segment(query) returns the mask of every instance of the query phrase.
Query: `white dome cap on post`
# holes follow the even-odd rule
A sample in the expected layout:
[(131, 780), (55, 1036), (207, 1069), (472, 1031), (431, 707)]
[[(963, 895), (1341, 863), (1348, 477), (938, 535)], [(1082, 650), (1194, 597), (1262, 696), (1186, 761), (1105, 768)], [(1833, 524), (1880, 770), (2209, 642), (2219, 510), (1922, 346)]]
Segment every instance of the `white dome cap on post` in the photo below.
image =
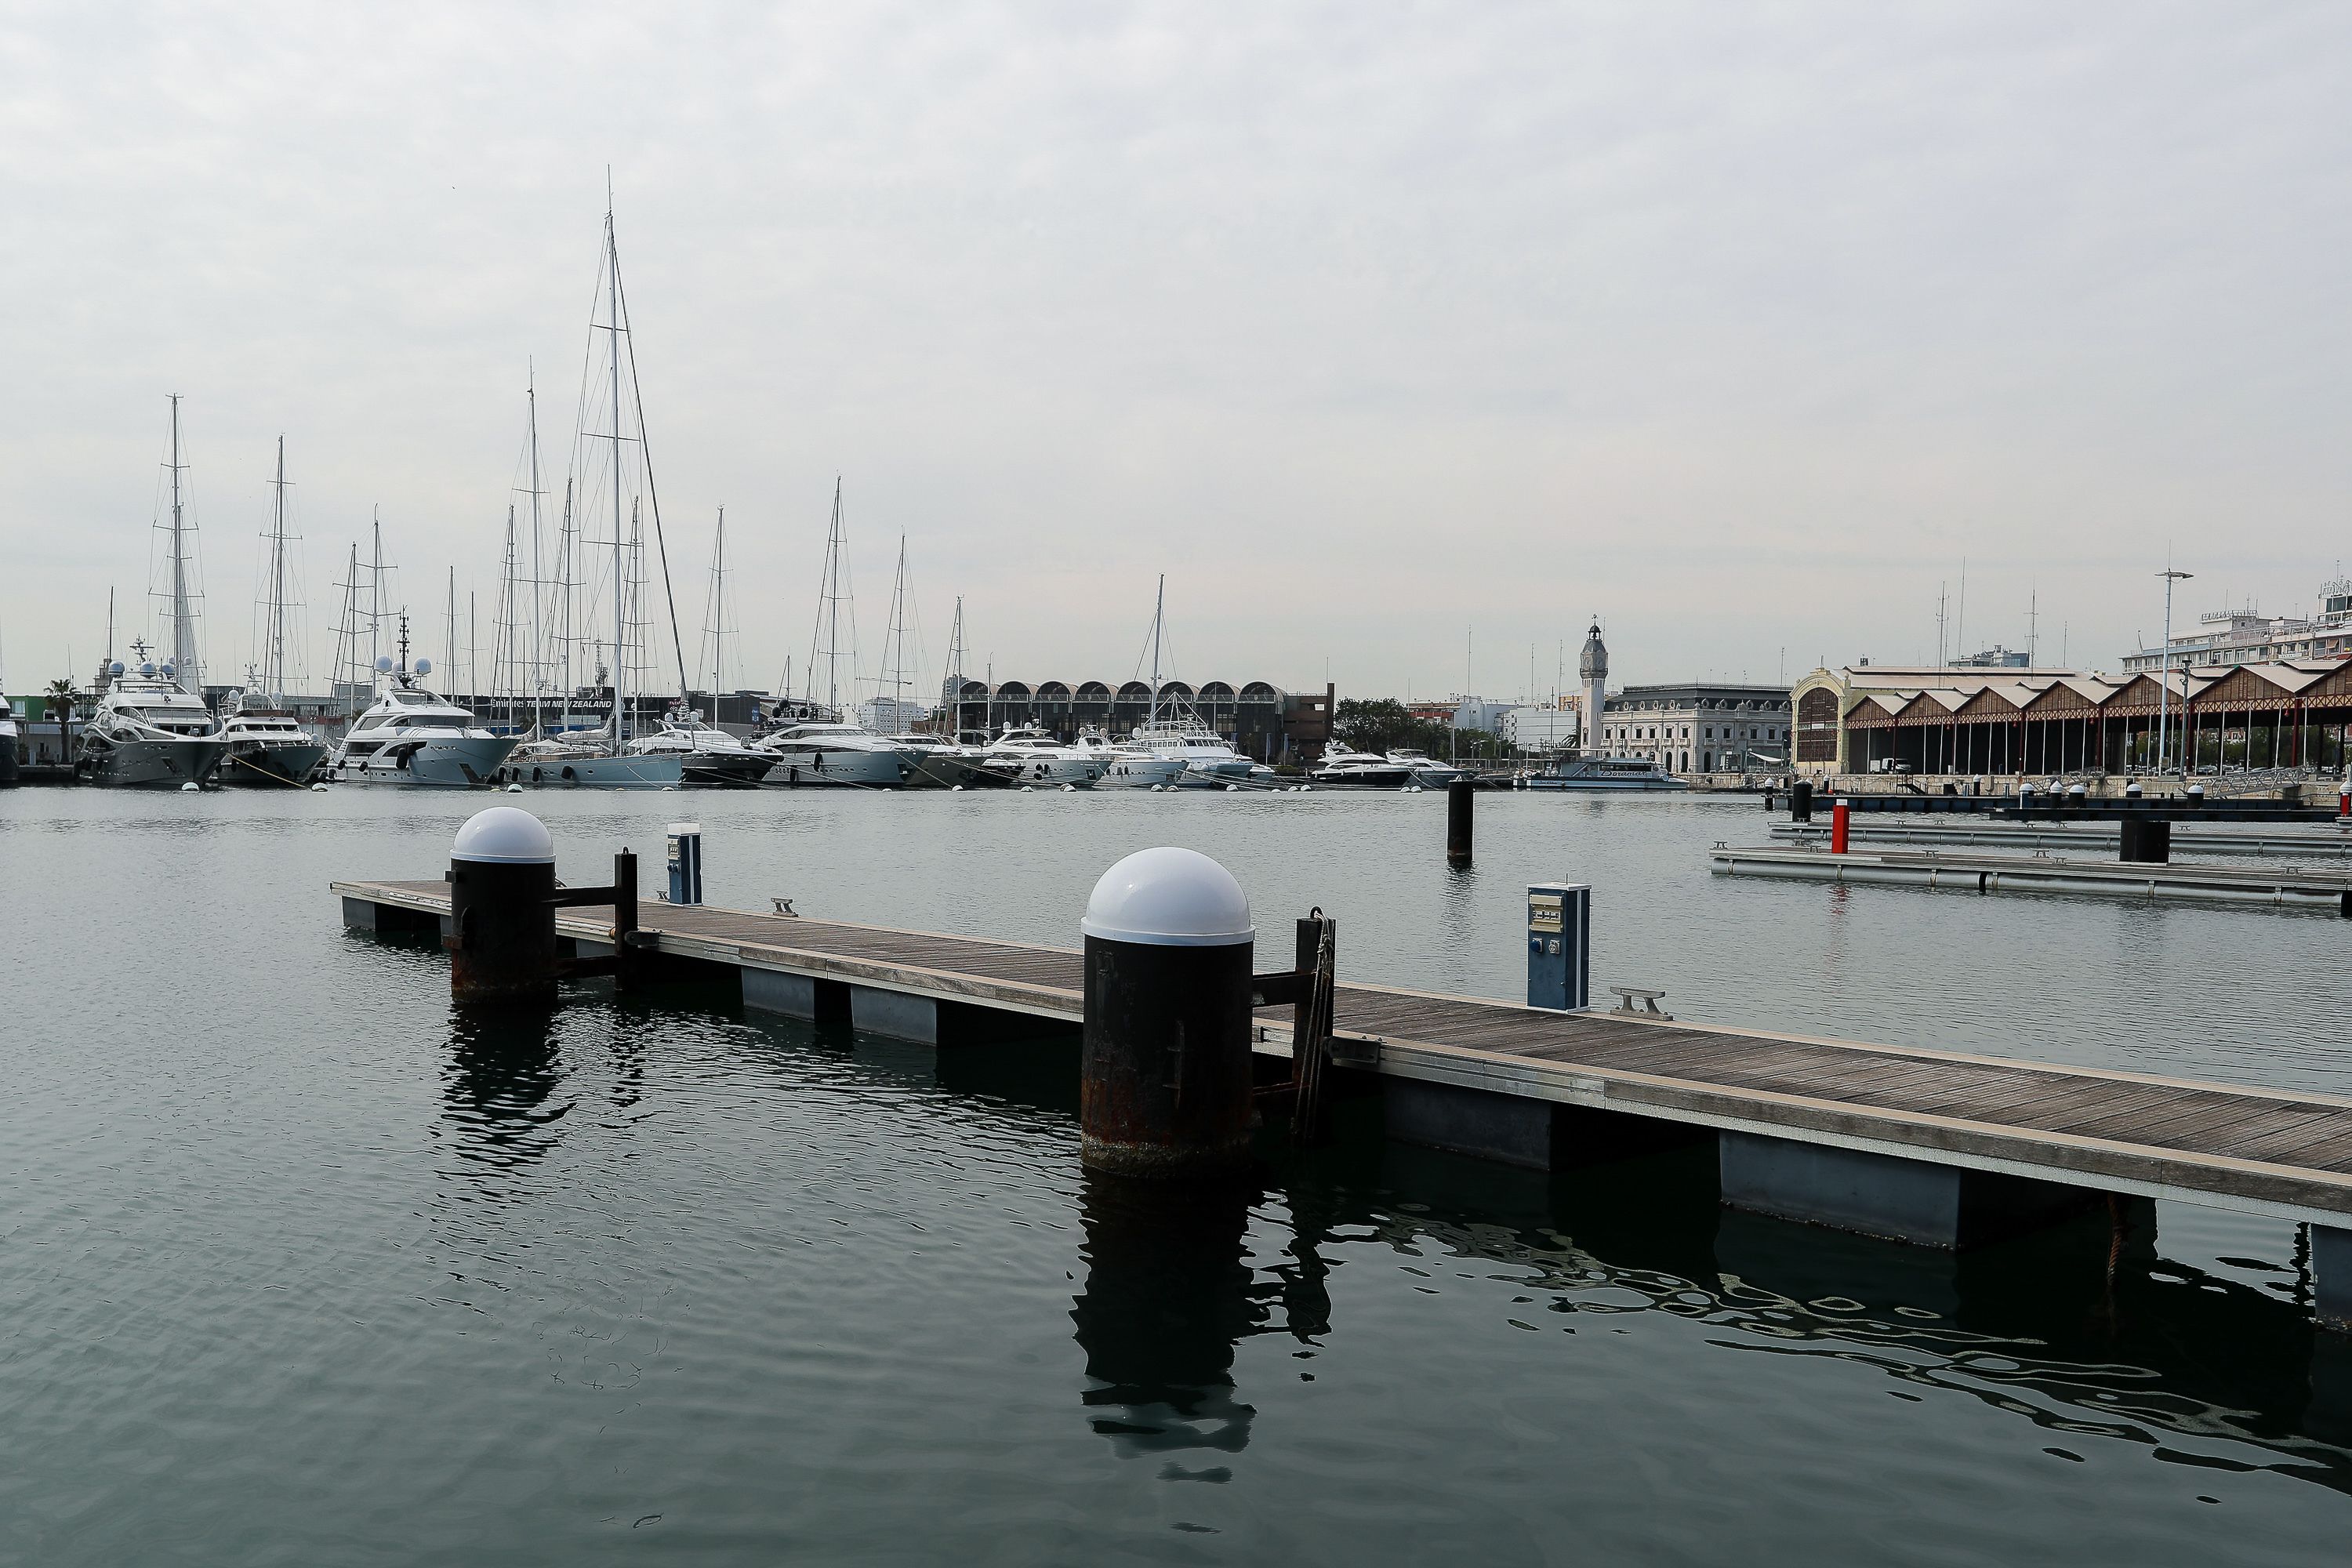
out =
[(459, 830), (453, 844), (452, 859), (476, 863), (497, 864), (552, 864), (556, 858), (551, 831), (533, 815), (520, 808), (501, 805), (487, 808), (471, 816)]
[(1231, 873), (1211, 858), (1183, 847), (1160, 847), (1133, 853), (1115, 864), (1097, 880), (1080, 924), (1083, 934), (1103, 940), (1157, 946), (1232, 946), (1254, 942), (1255, 931), (1246, 897)]

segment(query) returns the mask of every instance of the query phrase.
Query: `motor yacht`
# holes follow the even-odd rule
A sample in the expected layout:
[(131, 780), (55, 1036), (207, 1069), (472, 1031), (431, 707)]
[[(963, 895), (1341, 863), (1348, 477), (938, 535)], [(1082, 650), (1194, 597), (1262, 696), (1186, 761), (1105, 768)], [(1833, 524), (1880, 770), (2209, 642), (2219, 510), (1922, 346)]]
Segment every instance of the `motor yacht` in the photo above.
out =
[(986, 735), (975, 731), (951, 741), (939, 736), (908, 733), (891, 737), (909, 766), (904, 784), (908, 788), (958, 788), (1008, 787), (1016, 782), (1009, 773), (991, 764)]
[(633, 740), (626, 750), (634, 755), (675, 758), (679, 764), (683, 784), (720, 787), (755, 787), (779, 764), (776, 758), (753, 749), (733, 734), (701, 722), (698, 713), (662, 721), (660, 730)]
[(1092, 788), (1103, 775), (1108, 763), (1090, 749), (1063, 744), (1056, 737), (1032, 727), (1008, 725), (996, 740), (986, 759), (988, 765), (1010, 774), (1019, 784), (1034, 787), (1055, 787), (1068, 785), (1082, 789)]
[(1129, 738), (1129, 743), (1158, 758), (1181, 760), (1184, 767), (1177, 781), (1181, 788), (1223, 788), (1234, 784), (1255, 784), (1261, 771), (1270, 778), (1272, 773), (1243, 756), (1205, 724), (1181, 713), (1176, 717), (1138, 726)]
[(241, 692), (233, 697), (222, 721), (221, 734), (229, 744), (218, 775), (223, 784), (260, 787), (299, 787), (308, 784), (327, 758), (329, 747), (305, 731), (290, 712), (247, 705), (247, 693)]
[(1326, 749), (1321, 764), (1309, 775), (1313, 783), (1321, 787), (1399, 788), (1412, 782), (1412, 769), (1409, 763), (1395, 761), (1385, 754), (1356, 751), (1336, 742)]
[(898, 788), (913, 768), (897, 739), (879, 736), (856, 725), (834, 721), (812, 721), (794, 723), (752, 742), (752, 750), (772, 756), (778, 764), (766, 777), (766, 784), (802, 786)]
[(431, 670), (430, 659), (418, 658), (413, 670), (408, 664), (406, 628), (403, 620), (399, 662), (388, 657), (377, 660), (380, 691), (376, 702), (358, 715), (326, 764), (325, 777), (335, 782), (450, 788), (488, 787), (520, 738), (496, 734), (479, 723), (473, 713), (419, 684)]
[(6, 703), (5, 698), (0, 698), (0, 787), (13, 786), (20, 782), (19, 733), (13, 711)]
[(682, 753), (638, 752), (635, 741), (617, 751), (610, 744), (610, 725), (593, 731), (565, 731), (556, 735), (522, 739), (499, 772), (499, 781), (537, 786), (636, 789), (676, 788), (684, 781)]
[(173, 663), (154, 664), (144, 643), (132, 644), (139, 664), (129, 671), (119, 659), (107, 665), (110, 685), (84, 729), (75, 764), (77, 773), (90, 783), (119, 787), (175, 787), (214, 783), (228, 747), (213, 715), (201, 700), (179, 686)]
[(1426, 787), (1443, 787), (1457, 779), (1469, 776), (1468, 770), (1430, 758), (1424, 752), (1414, 748), (1400, 748), (1388, 752), (1387, 759), (1391, 764), (1402, 766), (1409, 772), (1411, 783)]
[(1177, 788), (1186, 768), (1181, 757), (1158, 754), (1137, 743), (1112, 743), (1098, 731), (1087, 730), (1080, 732), (1076, 748), (1087, 752), (1104, 766), (1097, 784), (1108, 788)]

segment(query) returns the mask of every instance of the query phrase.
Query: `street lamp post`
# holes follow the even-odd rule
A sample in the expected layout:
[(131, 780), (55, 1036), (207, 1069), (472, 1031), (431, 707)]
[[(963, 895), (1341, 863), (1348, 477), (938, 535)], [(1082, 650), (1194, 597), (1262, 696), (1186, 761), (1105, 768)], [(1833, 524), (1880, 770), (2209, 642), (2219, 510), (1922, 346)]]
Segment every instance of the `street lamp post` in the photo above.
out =
[[(2163, 642), (2160, 654), (2159, 693), (2159, 733), (2155, 772), (2160, 775), (2165, 772), (2168, 751), (2168, 682), (2170, 650), (2170, 622), (2174, 582), (2190, 579), (2193, 574), (2168, 567), (2157, 574), (2166, 582)], [(2189, 760), (2184, 752), (2184, 774)]]

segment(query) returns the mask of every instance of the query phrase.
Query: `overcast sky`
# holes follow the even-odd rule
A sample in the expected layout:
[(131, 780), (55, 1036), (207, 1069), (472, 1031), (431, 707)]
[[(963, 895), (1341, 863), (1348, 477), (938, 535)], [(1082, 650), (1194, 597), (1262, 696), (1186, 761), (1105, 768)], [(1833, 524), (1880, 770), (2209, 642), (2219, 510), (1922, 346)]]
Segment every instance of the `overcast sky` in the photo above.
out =
[(806, 658), (831, 490), (840, 474), (869, 669), (904, 532), (932, 680), (961, 594), (976, 675), (1118, 680), (1134, 672), (1162, 571), (1179, 673), (1369, 695), (1460, 690), (1507, 695), (1551, 685), (1559, 646), (1603, 618), (1616, 680), (1794, 676), (1818, 662), (1933, 657), (1937, 587), (1968, 573), (1966, 641), (2022, 646), (2037, 595), (2043, 656), (2104, 668), (2159, 623), (2165, 552), (2192, 572), (2177, 619), (2229, 601), (2297, 613), (2347, 553), (2352, 8), (2336, 5), (1166, 5), (339, 7), (8, 5), (0, 37), (0, 647), (12, 691), (95, 663), (110, 584), (142, 623), (170, 393), (182, 393), (215, 676), (246, 664), (275, 437), (295, 482), (317, 687), (346, 552), (376, 508), (423, 645), (436, 654), (448, 568), (488, 622), (533, 358), (554, 485), (571, 450), (610, 163), (669, 553), (689, 646), (699, 626), (713, 515), (725, 504), (751, 681)]

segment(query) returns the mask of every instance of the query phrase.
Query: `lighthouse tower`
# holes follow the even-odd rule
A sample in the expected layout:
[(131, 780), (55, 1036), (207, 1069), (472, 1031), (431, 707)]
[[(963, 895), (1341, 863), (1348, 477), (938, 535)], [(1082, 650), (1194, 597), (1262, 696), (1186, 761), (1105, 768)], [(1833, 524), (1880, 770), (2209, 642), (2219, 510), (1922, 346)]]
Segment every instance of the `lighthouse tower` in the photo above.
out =
[(1601, 723), (1604, 709), (1608, 658), (1597, 620), (1591, 626), (1580, 657), (1580, 674), (1585, 687), (1582, 750), (1587, 756), (1605, 755)]

